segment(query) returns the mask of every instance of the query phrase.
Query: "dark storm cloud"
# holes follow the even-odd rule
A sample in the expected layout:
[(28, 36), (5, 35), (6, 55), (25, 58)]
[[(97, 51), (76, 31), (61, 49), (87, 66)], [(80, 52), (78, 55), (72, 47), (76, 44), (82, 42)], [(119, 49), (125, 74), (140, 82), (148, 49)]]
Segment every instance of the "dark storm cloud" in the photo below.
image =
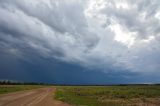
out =
[[(79, 51), (79, 49), (83, 51), (87, 51), (94, 46), (97, 41), (98, 40), (96, 36), (95, 37), (91, 37), (92, 33), (87, 29), (85, 23), (86, 25), (84, 14), (82, 14), (82, 5), (81, 7), (74, 1), (70, 3), (64, 2), (60, 2), (60, 6), (55, 4), (54, 2), (50, 4), (52, 5), (53, 4), (53, 8), (49, 8), (45, 1), (38, 2), (34, 2), (30, 1), (29, 2), (23, 1), (18, 1), (12, 2), (14, 1), (1, 1), (3, 2), (1, 8), (1, 15), (3, 16), (0, 21), (1, 24), (3, 28), (1, 28), (2, 32), (4, 32), (10, 36), (15, 37), (20, 40), (21, 40), (27, 44), (27, 45), (31, 46), (35, 49), (40, 49), (39, 53), (40, 52), (46, 53), (46, 54), (54, 52), (58, 52), (60, 51), (63, 55), (63, 52), (70, 52), (70, 50), (67, 50), (72, 47), (77, 48), (79, 48), (77, 52)], [(75, 8), (75, 14), (73, 15), (68, 14), (74, 6)], [(29, 8), (30, 4), (35, 3), (35, 8), (34, 5)], [(65, 55), (70, 55), (70, 53), (65, 53)], [(71, 58), (73, 58), (69, 56), (65, 57)], [(45, 2), (42, 5), (41, 2)], [(72, 13), (74, 12), (73, 10)]]
[(115, 70), (122, 75), (127, 72), (122, 70), (126, 70), (130, 73), (134, 72), (148, 75), (151, 73), (155, 73), (159, 72), (160, 64), (159, 57), (160, 59), (160, 29), (160, 10), (159, 6), (160, 2), (157, 0), (152, 1), (148, 0), (127, 0), (89, 0), (85, 1), (77, 0), (40, 0), (36, 1), (30, 0), (0, 0), (0, 44), (1, 52), (8, 53), (10, 57), (14, 56), (17, 60), (21, 60), (33, 63), (34, 57), (37, 56), (44, 59), (58, 60), (67, 64), (73, 64), (82, 66), (88, 69), (96, 69), (107, 73), (112, 72), (114, 74)]

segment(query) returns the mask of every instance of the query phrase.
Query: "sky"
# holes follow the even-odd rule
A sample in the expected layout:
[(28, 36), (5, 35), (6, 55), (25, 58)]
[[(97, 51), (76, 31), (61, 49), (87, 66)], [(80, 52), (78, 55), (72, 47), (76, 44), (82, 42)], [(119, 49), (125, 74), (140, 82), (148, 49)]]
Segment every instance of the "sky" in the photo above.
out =
[(0, 0), (0, 79), (7, 79), (23, 81), (43, 82), (61, 84), (112, 84), (135, 83), (160, 83), (160, 5), (160, 0)]

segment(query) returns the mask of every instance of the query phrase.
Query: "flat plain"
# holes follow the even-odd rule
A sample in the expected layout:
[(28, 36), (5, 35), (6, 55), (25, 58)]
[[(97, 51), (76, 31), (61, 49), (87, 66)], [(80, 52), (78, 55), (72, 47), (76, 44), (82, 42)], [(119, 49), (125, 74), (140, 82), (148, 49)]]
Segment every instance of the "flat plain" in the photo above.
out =
[(0, 88), (0, 106), (72, 106), (123, 106), (160, 106), (160, 85), (135, 85), (115, 86), (51, 86), (31, 85), (1, 85)]
[(56, 95), (55, 98), (64, 102), (66, 102), (73, 105), (80, 106), (160, 106), (160, 86), (158, 85), (133, 85), (135, 86), (129, 85), (131, 86), (61, 86), (57, 87)]

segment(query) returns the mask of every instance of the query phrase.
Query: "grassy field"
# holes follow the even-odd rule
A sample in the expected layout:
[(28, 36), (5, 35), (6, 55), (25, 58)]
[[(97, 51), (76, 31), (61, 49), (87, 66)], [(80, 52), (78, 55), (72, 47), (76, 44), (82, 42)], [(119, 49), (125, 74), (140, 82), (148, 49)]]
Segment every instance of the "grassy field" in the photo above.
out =
[(139, 86), (61, 86), (57, 87), (57, 89), (55, 97), (56, 99), (78, 106), (160, 106), (160, 86), (156, 85), (147, 85), (143, 86), (137, 85)]
[(0, 85), (0, 94), (4, 94), (13, 92), (20, 91), (29, 90), (39, 88), (44, 86), (38, 85)]

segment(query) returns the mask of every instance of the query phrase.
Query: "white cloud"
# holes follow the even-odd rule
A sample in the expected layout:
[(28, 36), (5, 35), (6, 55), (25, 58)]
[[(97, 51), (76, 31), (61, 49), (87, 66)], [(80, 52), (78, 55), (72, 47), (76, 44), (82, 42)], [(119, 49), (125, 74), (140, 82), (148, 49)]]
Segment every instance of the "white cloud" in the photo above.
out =
[[(118, 70), (117, 68), (127, 69), (134, 72), (148, 72), (158, 71), (160, 62), (158, 59), (160, 58), (160, 29), (160, 22), (158, 17), (160, 9), (159, 6), (160, 2), (157, 0), (150, 2), (150, 0), (127, 0), (90, 0), (86, 1), (76, 0), (40, 0), (36, 1), (30, 0), (2, 0), (0, 3), (0, 26), (1, 32), (0, 37), (0, 41), (7, 42), (6, 44), (18, 44), (25, 47), (27, 45), (41, 55), (47, 58), (56, 58), (68, 62), (73, 62), (88, 67), (93, 67), (101, 68), (105, 70), (106, 67), (113, 68)], [(11, 51), (16, 50), (23, 52), (20, 48), (11, 47)]]

